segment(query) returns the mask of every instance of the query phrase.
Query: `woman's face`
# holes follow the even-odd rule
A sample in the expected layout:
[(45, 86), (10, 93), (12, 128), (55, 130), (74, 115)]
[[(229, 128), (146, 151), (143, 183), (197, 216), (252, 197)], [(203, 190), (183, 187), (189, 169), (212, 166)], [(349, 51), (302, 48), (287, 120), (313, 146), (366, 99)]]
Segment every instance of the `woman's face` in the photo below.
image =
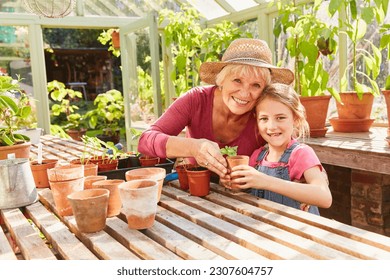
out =
[(250, 75), (228, 74), (221, 85), (222, 87), (222, 97), (225, 104), (233, 114), (240, 115), (244, 114), (250, 111), (255, 107), (256, 101), (259, 97), (263, 90), (266, 85), (266, 82), (264, 78), (257, 76), (257, 77), (253, 74)]

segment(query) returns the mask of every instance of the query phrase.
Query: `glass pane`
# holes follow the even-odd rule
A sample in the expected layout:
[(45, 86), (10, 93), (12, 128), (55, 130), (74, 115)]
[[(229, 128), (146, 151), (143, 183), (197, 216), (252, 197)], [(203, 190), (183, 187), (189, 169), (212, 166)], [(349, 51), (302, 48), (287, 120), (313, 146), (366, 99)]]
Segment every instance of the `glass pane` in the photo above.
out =
[(235, 0), (226, 0), (236, 11), (240, 11), (258, 5), (255, 1), (251, 0), (241, 0), (239, 1)]
[[(201, 14), (203, 16), (207, 19), (211, 19), (223, 16), (229, 14), (223, 8), (214, 1), (202, 0), (195, 0), (193, 1), (189, 1), (190, 4), (198, 10)], [(185, 1), (181, 1), (179, 2), (183, 2)]]
[(34, 98), (32, 77), (30, 60), (30, 56), (28, 36), (28, 28), (25, 26), (0, 26), (0, 74), (5, 74), (11, 76), (16, 79), (18, 75), (22, 80), (20, 84), (22, 88), (28, 95), (31, 99), (32, 106), (33, 108), (31, 116), (23, 123), (21, 123), (19, 128), (31, 128), (36, 127), (37, 120), (36, 117), (36, 109)]
[[(136, 127), (145, 124), (149, 125), (156, 120), (154, 109), (153, 84), (151, 74), (151, 65), (149, 39), (148, 32), (148, 28), (137, 33), (137, 83), (138, 93), (134, 94), (132, 93), (130, 97), (131, 111), (131, 124)], [(163, 103), (165, 99), (163, 95), (162, 99)], [(163, 77), (159, 80), (162, 81)], [(162, 77), (161, 70), (160, 72)], [(163, 86), (161, 86), (162, 90)]]
[[(47, 28), (43, 30), (44, 42), (49, 47), (45, 49), (45, 56), (47, 71), (47, 81), (57, 80), (65, 84), (74, 83), (83, 83), (86, 91), (87, 100), (93, 100), (95, 95), (114, 88), (122, 91), (121, 85), (120, 58), (114, 56), (108, 49), (108, 45), (102, 45), (97, 39), (103, 30), (75, 29), (65, 29)], [(120, 76), (114, 78), (114, 73)]]

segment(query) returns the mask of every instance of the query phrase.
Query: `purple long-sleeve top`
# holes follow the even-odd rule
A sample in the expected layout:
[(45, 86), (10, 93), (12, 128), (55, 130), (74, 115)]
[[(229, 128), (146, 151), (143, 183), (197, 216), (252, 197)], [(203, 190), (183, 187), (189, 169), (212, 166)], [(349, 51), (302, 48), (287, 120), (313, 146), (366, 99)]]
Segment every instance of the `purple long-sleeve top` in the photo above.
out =
[(187, 127), (185, 136), (198, 139), (203, 138), (216, 142), (220, 148), (227, 146), (238, 146), (238, 154), (250, 156), (254, 150), (265, 143), (258, 132), (256, 120), (254, 114), (252, 114), (246, 126), (240, 135), (235, 139), (229, 143), (221, 143), (217, 141), (213, 133), (212, 120), (213, 102), (216, 86), (205, 86), (203, 87), (197, 87), (192, 89), (172, 103), (172, 104), (156, 122), (143, 132), (139, 140), (138, 149), (140, 153), (152, 156), (157, 156), (161, 158), (166, 158), (166, 146), (169, 136), (177, 136)]

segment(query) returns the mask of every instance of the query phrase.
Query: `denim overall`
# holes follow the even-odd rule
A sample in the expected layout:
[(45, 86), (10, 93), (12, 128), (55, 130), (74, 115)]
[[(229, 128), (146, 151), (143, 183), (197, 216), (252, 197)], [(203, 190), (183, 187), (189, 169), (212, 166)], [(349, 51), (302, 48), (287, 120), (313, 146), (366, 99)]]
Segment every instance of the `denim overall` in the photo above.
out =
[[(259, 171), (265, 174), (282, 179), (286, 180), (291, 181), (287, 164), (292, 152), (295, 147), (299, 146), (299, 142), (296, 142), (287, 149), (285, 151), (279, 160), (280, 166), (274, 168), (265, 166), (256, 165), (255, 168)], [(298, 209), (300, 209), (300, 204), (299, 202), (288, 197), (268, 190), (251, 189), (251, 194), (269, 200)], [(257, 161), (263, 160), (267, 153), (269, 147), (267, 147), (261, 151), (257, 159)], [(319, 212), (318, 207), (314, 206), (310, 206), (308, 212), (318, 215), (320, 215)]]

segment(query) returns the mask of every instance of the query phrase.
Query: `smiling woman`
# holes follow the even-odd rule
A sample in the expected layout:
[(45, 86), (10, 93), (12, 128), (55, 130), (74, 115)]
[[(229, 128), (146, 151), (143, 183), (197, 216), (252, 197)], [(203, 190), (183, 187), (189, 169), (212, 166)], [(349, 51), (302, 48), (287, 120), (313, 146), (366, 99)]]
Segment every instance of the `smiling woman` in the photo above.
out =
[[(219, 149), (225, 146), (238, 146), (238, 153), (242, 155), (249, 155), (257, 148), (264, 143), (258, 133), (253, 109), (258, 98), (266, 86), (271, 82), (292, 83), (294, 76), (290, 70), (272, 65), (272, 53), (264, 40), (243, 38), (234, 40), (226, 50), (221, 60), (217, 62), (204, 62), (200, 67), (200, 77), (202, 81), (211, 85), (193, 88), (176, 100), (167, 110), (148, 130), (144, 131), (139, 140), (138, 149), (142, 154), (173, 158), (179, 157), (187, 158), (187, 162), (196, 163), (214, 172), (220, 176), (224, 176), (227, 172), (227, 164)], [(186, 127), (186, 137), (177, 136)]]

